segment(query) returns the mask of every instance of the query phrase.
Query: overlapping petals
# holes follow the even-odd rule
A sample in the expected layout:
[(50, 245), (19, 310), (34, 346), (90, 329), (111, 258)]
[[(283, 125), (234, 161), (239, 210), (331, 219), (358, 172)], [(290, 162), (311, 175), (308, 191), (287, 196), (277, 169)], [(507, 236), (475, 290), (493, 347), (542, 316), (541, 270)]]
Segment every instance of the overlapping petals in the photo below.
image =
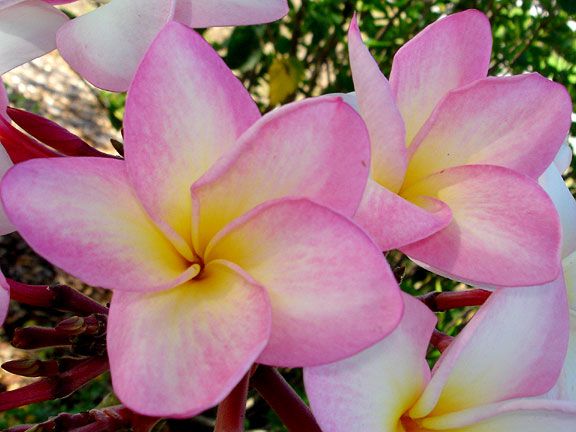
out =
[(259, 119), (245, 91), (199, 35), (182, 25), (172, 22), (163, 30), (144, 59), (127, 99), (126, 161), (97, 158), (43, 159), (22, 163), (12, 169), (3, 183), (2, 198), (24, 238), (39, 252), (60, 267), (90, 283), (113, 289), (108, 341), (113, 384), (123, 403), (143, 414), (154, 416), (191, 416), (221, 401), (255, 361), (281, 366), (313, 365), (341, 359), (368, 347), (388, 334), (399, 323), (403, 306), (397, 284), (377, 245), (348, 218), (360, 201), (369, 170), (369, 136), (360, 116), (339, 97), (321, 98), (293, 104)]
[[(68, 19), (65, 14), (41, 0), (2, 0), (0, 4), (0, 75), (14, 68), (46, 53), (56, 48), (56, 32)], [(58, 4), (66, 2), (48, 2), (52, 4)]]
[[(539, 188), (535, 181), (554, 159), (570, 127), (571, 100), (564, 88), (536, 74), (513, 77), (486, 78), (491, 46), (490, 25), (481, 12), (471, 10), (453, 15), (434, 23), (405, 45), (395, 56), (389, 84), (379, 70), (363, 42), (355, 19), (349, 31), (349, 50), (358, 108), (368, 127), (372, 145), (371, 179), (373, 183), (368, 189), (355, 218), (375, 239), (383, 250), (398, 248), (423, 265), (440, 273), (460, 280), (492, 286), (518, 286), (551, 282), (559, 274), (559, 222), (548, 197)], [(528, 194), (532, 199), (512, 198), (498, 186), (486, 187), (497, 178), (518, 195)], [(522, 251), (514, 266), (502, 272), (502, 266), (512, 254), (518, 258), (518, 250)], [(535, 215), (534, 219), (518, 215)]]
[(560, 372), (566, 353), (568, 330), (567, 304), (564, 283), (560, 278), (545, 288), (503, 289), (495, 292), (444, 353), (429, 377), (424, 355), (434, 323), (433, 315), (414, 299), (407, 299), (406, 313), (397, 330), (388, 338), (356, 356), (334, 364), (305, 369), (305, 384), (312, 407), (324, 432), (356, 430), (393, 432), (406, 430), (415, 432), (437, 430), (469, 432), (488, 431), (493, 432), (553, 430), (563, 432), (571, 431), (576, 421), (576, 403), (546, 399), (545, 394), (554, 384)]
[(62, 27), (58, 34), (57, 46), (62, 56), (84, 77), (96, 86), (113, 91), (125, 91), (129, 86), (138, 65), (153, 40), (165, 24), (172, 20), (194, 27), (203, 27), (225, 25), (243, 25), (269, 22), (280, 18), (288, 12), (286, 0), (220, 0), (207, 2), (200, 0), (115, 0), (87, 14), (74, 19)]

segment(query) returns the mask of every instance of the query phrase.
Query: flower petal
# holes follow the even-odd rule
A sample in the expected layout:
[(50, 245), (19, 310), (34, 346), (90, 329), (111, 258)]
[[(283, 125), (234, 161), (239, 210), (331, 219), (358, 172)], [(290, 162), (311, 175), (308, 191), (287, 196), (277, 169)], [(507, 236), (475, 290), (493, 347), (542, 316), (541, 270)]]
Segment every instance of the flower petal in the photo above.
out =
[(161, 29), (172, 17), (175, 0), (116, 0), (102, 6), (91, 12), (71, 20), (59, 30), (57, 37), (57, 45), (60, 53), (69, 64), (85, 78), (97, 87), (112, 91), (123, 91), (127, 90), (139, 63), (150, 44)]
[(2, 326), (4, 322), (7, 315), (10, 301), (10, 288), (4, 276), (0, 270), (0, 326)]
[(265, 201), (290, 196), (306, 197), (336, 210), (347, 216), (353, 215), (358, 206), (364, 190), (369, 171), (370, 145), (365, 125), (359, 115), (341, 97), (325, 96), (287, 105), (264, 117), (242, 136), (235, 150), (220, 160), (218, 164), (193, 186), (192, 195), (200, 202), (199, 213), (194, 217), (195, 247), (200, 254), (214, 235), (228, 223)]
[(486, 164), (503, 166), (537, 179), (552, 162), (570, 128), (572, 107), (570, 97), (564, 87), (537, 74), (526, 74), (517, 76), (488, 78), (451, 92), (440, 103), (415, 139), (411, 148), (413, 152), (406, 176), (406, 182), (410, 184), (428, 175), (447, 168), (467, 164)]
[(518, 286), (542, 284), (554, 280), (559, 274), (561, 232), (558, 217), (550, 198), (534, 181), (506, 168), (486, 165), (468, 165), (449, 169), (430, 176), (401, 193), (406, 199), (415, 200), (422, 196), (430, 196), (446, 203), (452, 211), (452, 222), (444, 229), (423, 240), (402, 248), (404, 253), (447, 277), (484, 286)]
[(145, 291), (165, 288), (179, 282), (186, 274), (188, 264), (173, 248), (146, 215), (129, 185), (124, 163), (115, 159), (78, 158), (37, 159), (16, 165), (6, 175), (2, 183), (2, 199), (8, 216), (25, 240), (39, 253), (56, 265), (91, 285), (134, 291)]
[(430, 370), (426, 361), (426, 352), (436, 321), (435, 315), (418, 300), (404, 293), (405, 312), (399, 326), (381, 342), (354, 356), (338, 362), (304, 369), (305, 388), (314, 414), (324, 432), (340, 432), (361, 431), (366, 432), (397, 431), (400, 418), (404, 413), (416, 400), (430, 378)]
[(556, 166), (552, 163), (539, 179), (539, 183), (548, 194), (552, 200), (559, 214), (562, 230), (562, 257), (566, 257), (576, 250), (576, 201), (566, 185)]
[(570, 166), (573, 156), (573, 152), (568, 140), (567, 136), (558, 153), (555, 158), (554, 163), (560, 173), (563, 174)]
[(176, 20), (191, 27), (198, 28), (221, 26), (230, 26), (247, 25), (265, 23), (280, 19), (288, 13), (288, 5), (286, 0), (212, 0), (208, 1), (202, 0), (178, 0), (175, 16)]
[[(15, 228), (8, 218), (3, 208), (4, 207), (0, 207), (0, 235), (4, 235), (15, 231)], [(12, 162), (8, 154), (2, 145), (0, 145), (0, 178), (13, 166)]]
[(559, 378), (554, 387), (547, 395), (550, 399), (569, 400), (576, 402), (576, 310), (570, 310), (570, 337), (567, 354), (564, 362), (564, 366)]
[(260, 117), (259, 111), (249, 94), (216, 53), (196, 32), (176, 23), (170, 23), (159, 35), (142, 61), (130, 90), (125, 114), (125, 149), (128, 172), (138, 194), (147, 210), (159, 225), (167, 224), (166, 230), (171, 230), (189, 243), (191, 239), (191, 209), (190, 186), (211, 167), (214, 162), (233, 147), (239, 135)]
[(368, 127), (370, 135), (372, 152), (371, 167), (371, 177), (381, 185), (394, 192), (398, 191), (403, 182), (407, 163), (406, 135), (403, 120), (395, 104), (388, 81), (380, 71), (379, 67), (363, 42), (355, 15), (352, 21), (348, 35), (348, 43), (350, 55), (350, 62), (356, 95), (360, 112)]
[(561, 401), (550, 401), (543, 399), (516, 399), (499, 403), (472, 408), (461, 412), (453, 413), (438, 417), (423, 419), (422, 426), (428, 430), (448, 430), (452, 432), (541, 432), (545, 431), (564, 432), (572, 432), (576, 423), (576, 403)]
[(380, 248), (385, 251), (399, 248), (427, 237), (446, 227), (451, 222), (451, 213), (449, 207), (442, 202), (437, 200), (429, 199), (427, 203), (427, 209), (415, 205), (396, 194), (381, 186), (373, 180), (369, 180), (359, 208), (354, 216), (354, 221), (364, 228), (374, 239)]
[(213, 239), (206, 251), (205, 260), (223, 259), (237, 264), (268, 290), (272, 306), (272, 331), (268, 345), (260, 357), (258, 362), (278, 366), (294, 367), (320, 364), (338, 360), (356, 353), (380, 340), (396, 327), (402, 314), (402, 300), (398, 286), (382, 253), (364, 232), (342, 215), (305, 199), (283, 199), (264, 204), (231, 223)]
[(432, 112), (436, 105), (448, 91), (485, 77), (488, 71), (492, 41), (490, 25), (485, 15), (475, 9), (448, 16), (430, 25), (402, 47), (394, 57), (390, 79), (390, 83), (406, 126), (408, 144), (413, 138)]
[(158, 417), (190, 417), (215, 405), (225, 397), (247, 372), (266, 344), (270, 330), (270, 307), (265, 291), (252, 280), (236, 268), (216, 263), (211, 263), (206, 266), (200, 279), (191, 281), (169, 291), (150, 294), (115, 292), (111, 304), (107, 339), (114, 390), (123, 403), (140, 414)]
[(56, 32), (68, 19), (65, 14), (51, 6), (39, 0), (28, 0), (30, 1), (10, 2), (15, 4), (0, 5), (0, 41), (0, 75), (18, 66), (36, 58), (56, 48)]
[(562, 277), (545, 286), (525, 287), (521, 289), (505, 288), (495, 291), (444, 353), (436, 365), (430, 382), (420, 399), (409, 412), (412, 417), (419, 418), (431, 415), (440, 415), (514, 398), (542, 395), (554, 385), (562, 368), (568, 341), (568, 309), (564, 283)]

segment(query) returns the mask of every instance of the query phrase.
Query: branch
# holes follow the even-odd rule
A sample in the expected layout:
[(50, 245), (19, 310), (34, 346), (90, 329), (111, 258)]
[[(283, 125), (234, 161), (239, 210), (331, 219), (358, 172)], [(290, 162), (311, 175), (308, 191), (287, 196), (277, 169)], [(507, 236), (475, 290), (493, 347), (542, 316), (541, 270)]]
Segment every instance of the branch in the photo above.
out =
[(434, 312), (444, 311), (456, 308), (475, 306), (479, 306), (485, 303), (485, 302), (491, 294), (491, 292), (483, 289), (469, 289), (462, 291), (440, 292), (433, 292), (417, 297), (421, 301)]
[(218, 407), (215, 427), (214, 432), (244, 432), (244, 424), (246, 404), (247, 395), (249, 384), (249, 378), (250, 372), (248, 372), (226, 398), (222, 401)]

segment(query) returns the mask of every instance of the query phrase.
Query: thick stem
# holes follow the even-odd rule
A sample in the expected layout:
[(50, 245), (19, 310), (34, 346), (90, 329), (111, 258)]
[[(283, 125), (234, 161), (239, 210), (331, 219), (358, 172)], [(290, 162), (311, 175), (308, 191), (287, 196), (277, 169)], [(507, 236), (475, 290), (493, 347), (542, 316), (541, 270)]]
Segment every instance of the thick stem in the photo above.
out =
[(95, 301), (76, 290), (65, 285), (46, 286), (44, 285), (30, 285), (7, 279), (10, 289), (10, 293), (11, 299), (23, 303), (33, 306), (57, 309), (76, 313), (80, 315), (85, 316), (96, 313), (108, 315), (108, 308)]
[(15, 390), (0, 393), (0, 411), (4, 411), (33, 403), (43, 402), (49, 400), (62, 398), (72, 393), (109, 369), (108, 360), (104, 357), (93, 357), (85, 360), (60, 375), (50, 377), (40, 380), (29, 385)]
[(250, 373), (247, 373), (227, 397), (218, 406), (216, 422), (214, 432), (244, 432), (244, 424), (246, 404), (247, 395), (249, 384), (249, 377)]
[(290, 432), (322, 432), (320, 428), (307, 405), (303, 402), (294, 390), (274, 368), (260, 365), (251, 378), (251, 384), (261, 395), (280, 418)]
[(491, 292), (483, 289), (469, 289), (462, 291), (440, 292), (434, 292), (418, 297), (421, 301), (429, 307), (432, 311), (437, 312), (444, 311), (456, 308), (475, 306), (479, 306), (485, 303), (485, 302), (491, 294)]

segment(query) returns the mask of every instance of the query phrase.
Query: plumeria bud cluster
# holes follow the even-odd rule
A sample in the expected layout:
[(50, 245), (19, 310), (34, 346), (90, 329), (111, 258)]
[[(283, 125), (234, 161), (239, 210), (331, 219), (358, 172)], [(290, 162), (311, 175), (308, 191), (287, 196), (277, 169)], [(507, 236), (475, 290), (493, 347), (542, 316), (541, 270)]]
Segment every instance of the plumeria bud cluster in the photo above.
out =
[[(262, 115), (249, 93), (208, 43), (193, 28), (261, 23), (281, 18), (287, 11), (286, 1), (116, 0), (70, 21), (52, 5), (69, 2), (0, 0), (0, 34), (14, 35), (1, 42), (10, 58), (0, 65), (2, 73), (55, 47), (78, 72), (96, 86), (113, 91), (128, 90), (120, 157), (103, 154), (52, 121), (9, 107), (5, 94), (0, 95), (0, 140), (7, 152), (2, 153), (2, 234), (16, 230), (38, 254), (86, 283), (113, 291), (109, 309), (66, 286), (37, 287), (0, 279), (0, 313), (5, 314), (9, 299), (75, 313), (52, 328), (30, 327), (16, 330), (12, 344), (26, 350), (66, 345), (72, 357), (46, 361), (27, 359), (5, 363), (5, 370), (41, 380), (22, 388), (0, 394), (0, 410), (66, 396), (110, 368), (114, 391), (123, 406), (78, 415), (57, 417), (39, 428), (65, 424), (62, 430), (101, 430), (124, 427), (146, 430), (159, 418), (189, 418), (218, 405), (216, 431), (241, 431), (248, 387), (258, 390), (291, 430), (391, 432), (458, 431), (466, 432), (573, 431), (576, 425), (576, 257), (576, 204), (561, 177), (567, 162), (565, 140), (571, 124), (572, 103), (564, 87), (537, 74), (488, 78), (492, 41), (489, 20), (475, 9), (455, 14), (432, 24), (397, 52), (389, 79), (383, 75), (363, 41), (357, 17), (351, 19), (348, 42), (355, 93), (326, 95), (294, 102)], [(403, 292), (382, 253), (396, 248), (426, 269), (476, 287), (462, 291), (434, 293), (417, 298)], [(470, 306), (480, 309), (456, 337), (437, 331), (435, 312)], [(311, 411), (274, 368), (302, 368)], [(426, 357), (430, 344), (443, 353), (431, 371)], [(149, 418), (135, 427), (134, 418)]]

